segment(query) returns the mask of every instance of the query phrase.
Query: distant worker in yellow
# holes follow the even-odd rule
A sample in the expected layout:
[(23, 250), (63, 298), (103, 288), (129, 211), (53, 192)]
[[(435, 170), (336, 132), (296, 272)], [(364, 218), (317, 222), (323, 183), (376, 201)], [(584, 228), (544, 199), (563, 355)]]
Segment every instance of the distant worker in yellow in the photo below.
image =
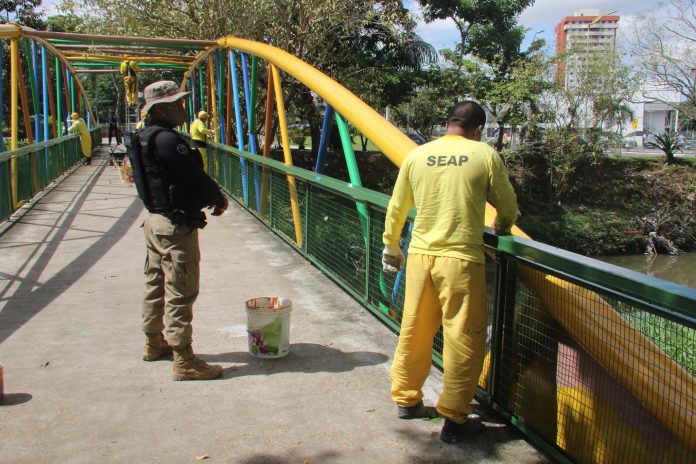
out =
[(139, 68), (136, 62), (132, 60), (126, 59), (120, 64), (120, 71), (124, 76), (123, 78), (124, 82), (126, 102), (129, 105), (133, 106), (137, 104), (138, 93), (137, 72), (139, 72)]
[(149, 119), (147, 111), (143, 110), (140, 114), (141, 119), (140, 120), (136, 125), (136, 129), (144, 129), (148, 124), (149, 123)]
[(192, 122), (190, 134), (191, 134), (191, 147), (198, 150), (202, 158), (204, 167), (204, 171), (208, 172), (207, 145), (207, 137), (214, 134), (214, 130), (209, 130), (206, 126), (206, 122), (209, 118), (207, 111), (200, 111), (197, 118)]
[(91, 164), (91, 156), (92, 142), (91, 135), (84, 120), (80, 116), (78, 113), (71, 113), (71, 119), (72, 123), (68, 129), (69, 133), (79, 133), (81, 148), (83, 156), (82, 164), (87, 165)]

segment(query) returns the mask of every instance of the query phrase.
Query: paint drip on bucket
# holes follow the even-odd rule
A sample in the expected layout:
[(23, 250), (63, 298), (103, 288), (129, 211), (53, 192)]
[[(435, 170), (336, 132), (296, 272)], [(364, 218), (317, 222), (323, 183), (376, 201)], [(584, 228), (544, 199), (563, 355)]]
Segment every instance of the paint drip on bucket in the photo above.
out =
[(263, 358), (276, 358), (286, 356), (289, 351), (289, 337), (290, 315), (292, 305), (289, 299), (274, 297), (258, 297), (246, 301), (248, 341), (249, 353), (253, 356)]

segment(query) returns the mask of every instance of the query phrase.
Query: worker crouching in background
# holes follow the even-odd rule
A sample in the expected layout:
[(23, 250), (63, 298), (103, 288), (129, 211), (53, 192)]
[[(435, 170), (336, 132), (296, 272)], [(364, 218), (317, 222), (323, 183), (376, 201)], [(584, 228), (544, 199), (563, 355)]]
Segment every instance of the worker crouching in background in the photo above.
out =
[(78, 113), (71, 113), (71, 120), (72, 122), (68, 129), (69, 133), (78, 133), (80, 138), (81, 151), (83, 156), (82, 163), (83, 165), (87, 165), (91, 164), (92, 138), (85, 122)]

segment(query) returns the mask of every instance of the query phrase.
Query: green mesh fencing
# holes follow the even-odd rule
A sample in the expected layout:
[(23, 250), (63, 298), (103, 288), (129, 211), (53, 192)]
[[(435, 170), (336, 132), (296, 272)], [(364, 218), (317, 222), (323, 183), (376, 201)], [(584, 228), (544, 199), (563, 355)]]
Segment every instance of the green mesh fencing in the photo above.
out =
[[(79, 138), (76, 134), (67, 136), (20, 148), (16, 150), (0, 153), (0, 220), (7, 218), (19, 207), (76, 164), (82, 158)], [(101, 142), (101, 127), (97, 127), (91, 130), (93, 148)], [(12, 181), (12, 165), (16, 170), (16, 198), (13, 202)]]
[[(582, 463), (696, 463), (696, 423), (694, 419), (696, 360), (696, 291), (516, 237), (496, 237), (486, 233), (486, 259), (489, 326), (486, 358), (479, 384), (479, 399), (489, 403), (557, 461)], [(230, 195), (324, 272), (395, 332), (399, 329), (404, 297), (404, 275), (387, 275), (381, 271), (382, 233), (388, 196), (214, 143), (208, 147), (209, 171)], [(441, 367), (442, 333), (437, 336), (433, 357), (434, 363)], [(293, 215), (291, 177), (294, 181), (297, 210)], [(409, 239), (405, 226), (402, 245)]]

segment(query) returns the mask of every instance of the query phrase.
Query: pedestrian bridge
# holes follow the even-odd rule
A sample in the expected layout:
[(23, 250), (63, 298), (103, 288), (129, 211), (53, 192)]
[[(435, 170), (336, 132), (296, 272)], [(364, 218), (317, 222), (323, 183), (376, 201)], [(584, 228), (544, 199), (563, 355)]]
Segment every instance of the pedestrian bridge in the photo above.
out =
[[(696, 461), (696, 291), (534, 242), (518, 230), (508, 238), (486, 233), (490, 324), (487, 361), (479, 382), (480, 407), (498, 414), (483, 438), (463, 448), (444, 448), (430, 435), (440, 429), (430, 423), (396, 424), (388, 397), (388, 360), (399, 328), (404, 278), (381, 273), (381, 232), (388, 196), (363, 187), (348, 125), (361, 132), (397, 166), (414, 143), (344, 88), (297, 58), (270, 46), (230, 37), (207, 43), (191, 43), (198, 50), (183, 74), (182, 87), (194, 90), (188, 102), (190, 117), (200, 108), (209, 108), (219, 132), (207, 152), (209, 173), (237, 203), (219, 222), (214, 217), (203, 233), (202, 293), (196, 309), (195, 350), (226, 364), (228, 381), (176, 386), (167, 381), (167, 363), (137, 363), (140, 345), (138, 318), (142, 241), (138, 229), (142, 212), (131, 184), (121, 182), (118, 167), (108, 166), (106, 147), (96, 148), (103, 162), (75, 169), (80, 152), (74, 136), (50, 138), (50, 85), (37, 89), (33, 120), (44, 124), (44, 137), (17, 149), (19, 117), (11, 114), (12, 150), (0, 155), (0, 201), (6, 229), (2, 237), (3, 297), (0, 315), (0, 363), (4, 364), (11, 408), (0, 409), (32, 434), (12, 441), (10, 450), (29, 462), (58, 450), (63, 458), (85, 450), (132, 459), (138, 449), (147, 457), (161, 423), (166, 431), (160, 450), (240, 457), (239, 462), (359, 462), (380, 459), (386, 462), (455, 462), (472, 457), (503, 462), (537, 462), (542, 458), (504, 431), (514, 427), (553, 460), (586, 463), (684, 463)], [(294, 301), (291, 355), (287, 359), (261, 363), (246, 356), (243, 300), (272, 293)], [(281, 70), (286, 81), (303, 85), (323, 106), (324, 121), (313, 171), (294, 166), (282, 89)], [(23, 36), (40, 45), (44, 85), (65, 73), (45, 64), (50, 51), (63, 60), (70, 55), (55, 44), (76, 43), (78, 34), (56, 35), (26, 31)], [(56, 86), (68, 108), (86, 110), (98, 146), (101, 130), (77, 79), (74, 59), (65, 76), (76, 97)], [(348, 178), (341, 181), (323, 173), (328, 157), (340, 155), (329, 146), (331, 120), (336, 120)], [(265, 105), (257, 101), (260, 63), (266, 63)], [(24, 79), (12, 81), (13, 112), (20, 107), (16, 94)], [(28, 444), (45, 443), (44, 455), (31, 454)], [(115, 37), (88, 38), (90, 44), (114, 43)], [(3, 29), (16, 56), (19, 39)], [(432, 360), (439, 366), (441, 341), (438, 337)], [(144, 46), (156, 39), (120, 38)], [(281, 149), (271, 151), (277, 127)], [(181, 444), (189, 435), (199, 448)], [(55, 433), (56, 422), (73, 424)], [(25, 119), (24, 131), (31, 131), (31, 119)], [(495, 215), (492, 206), (487, 213), (488, 224)], [(11, 393), (10, 385), (20, 385), (20, 393)], [(438, 388), (436, 374), (429, 396)], [(26, 47), (25, 59), (37, 47)]]

